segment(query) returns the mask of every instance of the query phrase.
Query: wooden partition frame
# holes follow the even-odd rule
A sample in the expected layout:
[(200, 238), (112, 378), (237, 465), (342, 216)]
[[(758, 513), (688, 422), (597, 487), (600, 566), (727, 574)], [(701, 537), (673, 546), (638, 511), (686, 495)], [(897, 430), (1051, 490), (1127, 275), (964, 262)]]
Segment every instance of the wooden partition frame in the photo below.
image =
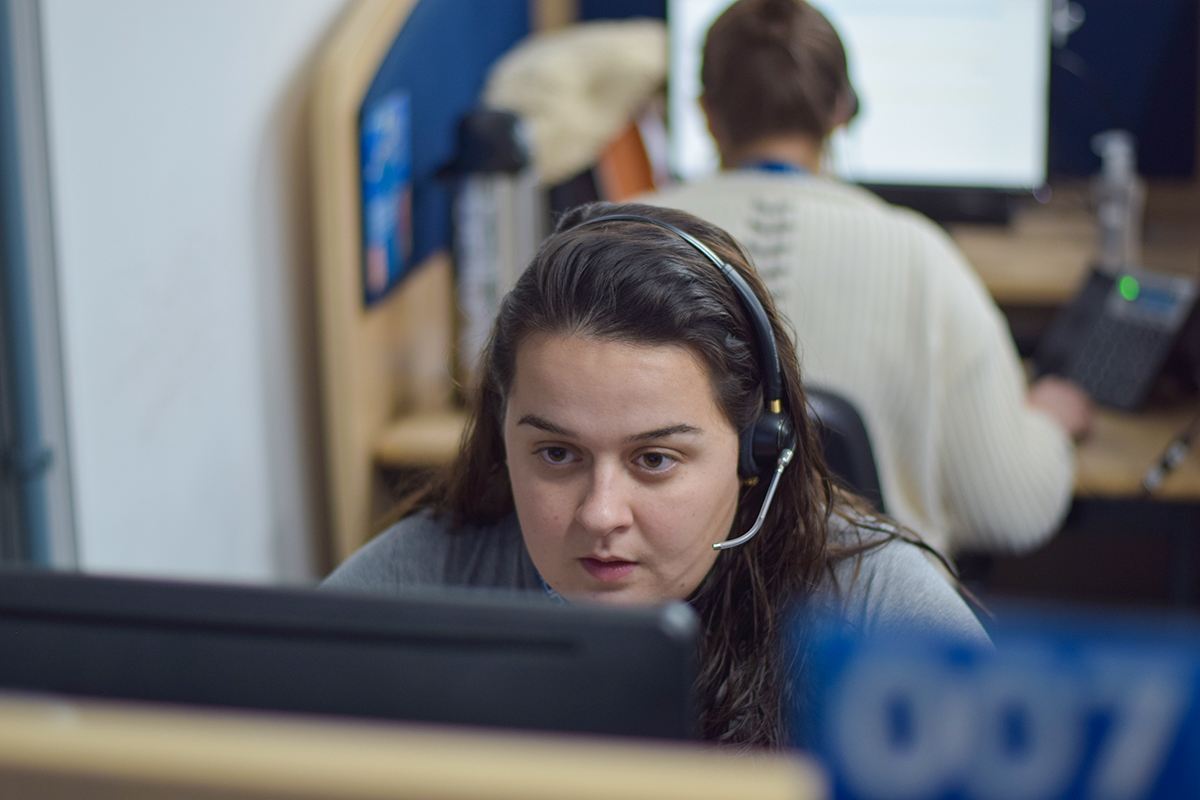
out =
[(452, 396), (450, 368), (454, 308), (450, 260), (444, 252), (436, 253), (417, 267), (396, 290), (370, 308), (364, 307), (361, 270), (362, 256), (358, 117), (362, 99), (417, 0), (362, 0), (346, 12), (321, 55), (315, 73), (311, 119), (314, 189), (316, 276), (321, 354), (322, 413), (335, 564), (364, 544), (371, 532), (373, 454), (380, 432), (400, 414), (434, 411), (448, 407)]

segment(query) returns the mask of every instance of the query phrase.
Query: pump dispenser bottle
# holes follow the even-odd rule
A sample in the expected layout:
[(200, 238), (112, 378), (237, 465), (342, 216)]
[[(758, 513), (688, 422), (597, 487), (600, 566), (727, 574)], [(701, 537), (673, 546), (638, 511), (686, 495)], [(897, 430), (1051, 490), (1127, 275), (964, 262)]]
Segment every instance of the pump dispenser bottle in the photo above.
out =
[(1101, 158), (1101, 172), (1093, 179), (1092, 190), (1096, 205), (1099, 236), (1099, 270), (1113, 276), (1120, 271), (1139, 267), (1141, 263), (1140, 251), (1143, 208), (1145, 197), (1145, 183), (1137, 176), (1135, 137), (1126, 130), (1109, 130), (1098, 134), (1092, 138), (1092, 148)]

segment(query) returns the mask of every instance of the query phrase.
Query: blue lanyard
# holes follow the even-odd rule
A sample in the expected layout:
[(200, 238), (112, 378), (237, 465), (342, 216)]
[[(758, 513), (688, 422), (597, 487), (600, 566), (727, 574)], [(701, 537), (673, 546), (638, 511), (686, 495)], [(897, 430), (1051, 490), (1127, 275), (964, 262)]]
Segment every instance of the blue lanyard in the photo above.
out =
[(538, 578), (548, 597), (552, 600), (560, 604), (568, 604), (570, 603), (557, 592), (541, 577), (540, 573), (537, 573)]
[(773, 160), (762, 160), (749, 162), (740, 167), (744, 170), (755, 170), (775, 173), (792, 174), (809, 174), (809, 170), (793, 163)]

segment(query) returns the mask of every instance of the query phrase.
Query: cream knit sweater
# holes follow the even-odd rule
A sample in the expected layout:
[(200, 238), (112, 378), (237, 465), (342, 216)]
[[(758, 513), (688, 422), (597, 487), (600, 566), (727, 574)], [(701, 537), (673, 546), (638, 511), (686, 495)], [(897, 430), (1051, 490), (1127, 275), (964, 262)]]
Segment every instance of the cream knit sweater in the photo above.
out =
[(758, 171), (727, 172), (700, 183), (672, 188), (641, 201), (687, 210), (728, 230), (747, 247), (782, 311), (796, 328), (805, 382), (836, 390), (858, 407), (870, 435), (888, 512), (944, 552), (968, 549), (996, 552), (1024, 552), (1039, 546), (1055, 532), (1070, 502), (1075, 454), (1066, 432), (1052, 419), (1027, 404), (1025, 378), (1004, 319), (973, 270), (944, 232), (922, 216), (887, 204), (866, 191), (825, 178)]

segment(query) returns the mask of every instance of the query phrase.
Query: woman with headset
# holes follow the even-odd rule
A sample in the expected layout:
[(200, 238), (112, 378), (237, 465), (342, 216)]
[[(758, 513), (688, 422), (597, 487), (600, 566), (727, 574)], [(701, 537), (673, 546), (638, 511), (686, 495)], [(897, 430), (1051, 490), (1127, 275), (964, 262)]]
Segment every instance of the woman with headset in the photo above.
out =
[(452, 466), (409, 501), (405, 517), (341, 565), (324, 585), (380, 591), (418, 584), (462, 585), (530, 590), (557, 601), (632, 604), (685, 600), (693, 606), (702, 622), (697, 692), (702, 738), (731, 743), (781, 747), (786, 741), (783, 710), (788, 688), (780, 657), (785, 615), (800, 600), (812, 614), (832, 612), (863, 631), (896, 625), (986, 643), (987, 636), (967, 606), (912, 543), (831, 485), (808, 419), (794, 344), (742, 248), (724, 231), (683, 212), (651, 206), (595, 204), (566, 213), (501, 306), (483, 362), (482, 377), (461, 452)]

